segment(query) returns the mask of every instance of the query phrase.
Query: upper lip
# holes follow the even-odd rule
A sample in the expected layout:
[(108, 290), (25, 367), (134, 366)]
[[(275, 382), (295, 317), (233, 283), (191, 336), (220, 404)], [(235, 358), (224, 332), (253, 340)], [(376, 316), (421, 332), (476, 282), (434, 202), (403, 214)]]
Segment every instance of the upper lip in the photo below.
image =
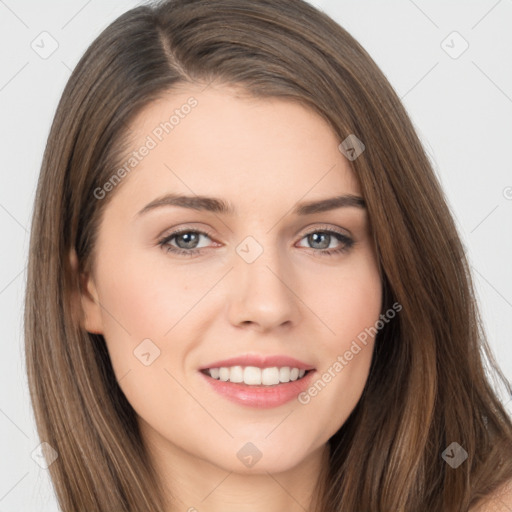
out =
[(222, 360), (218, 360), (201, 367), (199, 370), (203, 370), (213, 368), (240, 366), (252, 366), (261, 368), (274, 367), (289, 367), (308, 370), (314, 370), (313, 366), (309, 364), (292, 357), (284, 355), (272, 355), (246, 354)]

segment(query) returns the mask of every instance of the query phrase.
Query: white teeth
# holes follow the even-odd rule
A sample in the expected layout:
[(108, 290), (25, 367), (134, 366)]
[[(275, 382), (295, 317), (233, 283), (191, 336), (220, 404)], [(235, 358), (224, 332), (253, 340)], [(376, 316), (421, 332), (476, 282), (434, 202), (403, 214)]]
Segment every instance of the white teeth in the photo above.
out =
[(262, 377), (262, 372), (260, 368), (254, 367), (248, 367), (244, 368), (243, 383), (250, 385), (261, 385)]
[(260, 385), (271, 386), (296, 380), (302, 378), (305, 374), (307, 370), (287, 367), (277, 367), (261, 368), (250, 366), (245, 367), (239, 366), (228, 367), (212, 368), (205, 371), (213, 378), (222, 381), (229, 381), (235, 383), (243, 383), (247, 385)]
[(279, 378), (280, 382), (289, 382), (290, 380), (290, 367), (283, 367), (279, 369)]
[(243, 366), (234, 366), (236, 367), (232, 367), (229, 371), (229, 379), (231, 382), (238, 383), (242, 383), (244, 380), (244, 371), (242, 367)]
[(273, 368), (265, 368), (261, 370), (261, 381), (263, 385), (275, 385), (280, 383), (279, 376), (279, 369), (275, 367), (271, 367)]

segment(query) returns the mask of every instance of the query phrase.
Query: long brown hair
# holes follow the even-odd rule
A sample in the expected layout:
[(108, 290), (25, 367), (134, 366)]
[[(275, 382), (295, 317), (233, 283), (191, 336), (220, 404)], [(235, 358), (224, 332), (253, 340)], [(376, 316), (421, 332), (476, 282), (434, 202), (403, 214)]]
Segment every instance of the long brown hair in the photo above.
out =
[[(170, 0), (131, 9), (108, 26), (87, 50), (70, 77), (57, 109), (42, 162), (33, 214), (26, 293), (25, 322), (26, 358), (30, 390), (39, 436), (60, 454), (49, 469), (61, 508), (64, 512), (116, 510), (164, 512), (164, 493), (144, 448), (134, 412), (116, 381), (102, 335), (85, 332), (73, 297), (80, 292), (80, 272), (91, 268), (100, 216), (115, 191), (99, 201), (93, 193), (112, 176), (129, 144), (129, 124), (143, 108), (179, 83), (221, 83), (240, 86), (255, 97), (281, 97), (301, 102), (326, 119), (341, 141), (353, 133), (365, 144), (365, 152), (349, 163), (359, 180), (368, 210), (383, 276), (385, 311), (396, 301), (403, 306), (399, 316), (379, 331), (366, 388), (351, 416), (329, 441), (330, 457), (317, 507), (323, 512), (388, 511), (460, 511), (468, 509), (512, 477), (512, 423), (485, 374), (487, 364), (510, 394), (510, 386), (496, 365), (482, 329), (465, 252), (437, 180), (403, 105), (379, 68), (356, 40), (325, 14), (301, 0)], [(455, 441), (468, 453), (468, 459), (455, 470), (442, 459), (442, 451)], [(78, 269), (69, 262), (72, 250), (76, 252)]]

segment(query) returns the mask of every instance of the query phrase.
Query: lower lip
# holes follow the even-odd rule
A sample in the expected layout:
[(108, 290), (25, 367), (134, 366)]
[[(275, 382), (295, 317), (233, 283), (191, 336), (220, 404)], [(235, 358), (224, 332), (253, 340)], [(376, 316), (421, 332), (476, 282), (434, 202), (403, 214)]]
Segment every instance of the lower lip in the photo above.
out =
[(312, 370), (307, 373), (304, 377), (298, 380), (280, 384), (273, 386), (250, 386), (243, 383), (233, 383), (226, 381), (221, 381), (213, 378), (203, 372), (199, 372), (212, 388), (215, 391), (229, 400), (238, 404), (258, 408), (265, 409), (280, 406), (294, 399), (309, 387), (316, 371)]

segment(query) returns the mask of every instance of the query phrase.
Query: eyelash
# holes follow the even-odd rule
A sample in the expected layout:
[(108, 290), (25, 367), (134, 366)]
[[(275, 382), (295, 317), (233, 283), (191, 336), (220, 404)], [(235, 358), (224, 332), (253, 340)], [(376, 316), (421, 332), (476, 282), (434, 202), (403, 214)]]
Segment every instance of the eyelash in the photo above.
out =
[[(194, 256), (200, 253), (204, 248), (186, 250), (169, 245), (170, 241), (181, 234), (188, 233), (193, 233), (206, 236), (211, 239), (212, 237), (208, 232), (191, 229), (181, 229), (173, 232), (158, 241), (158, 245), (162, 247), (167, 253), (172, 253), (188, 257)], [(319, 254), (319, 256), (331, 256), (348, 252), (353, 246), (355, 241), (343, 234), (333, 230), (317, 228), (317, 229), (304, 234), (301, 239), (315, 233), (321, 233), (335, 236), (343, 245), (339, 248), (333, 249), (321, 249), (317, 250), (312, 248), (310, 249)]]

